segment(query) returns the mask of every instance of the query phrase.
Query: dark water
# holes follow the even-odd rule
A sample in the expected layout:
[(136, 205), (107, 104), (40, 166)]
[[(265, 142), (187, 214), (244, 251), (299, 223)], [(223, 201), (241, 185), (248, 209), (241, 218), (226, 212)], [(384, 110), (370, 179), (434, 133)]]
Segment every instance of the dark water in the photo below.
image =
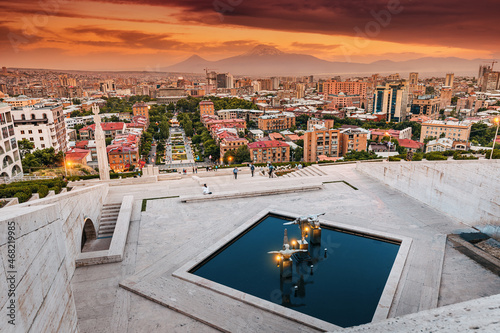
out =
[[(285, 219), (274, 216), (268, 216), (260, 223), (215, 256), (195, 269), (191, 273), (255, 296), (284, 306), (342, 327), (354, 326), (370, 322), (374, 314), (400, 245), (323, 228), (320, 246), (309, 246), (310, 257), (299, 265), (294, 258), (292, 279), (280, 279), (280, 270), (277, 266), (276, 256), (266, 252), (282, 249), (284, 229), (287, 228), (289, 241), (300, 239), (300, 230), (298, 225), (283, 226)], [(311, 262), (314, 267), (311, 275)], [(327, 248), (327, 256), (325, 257), (325, 248)]]

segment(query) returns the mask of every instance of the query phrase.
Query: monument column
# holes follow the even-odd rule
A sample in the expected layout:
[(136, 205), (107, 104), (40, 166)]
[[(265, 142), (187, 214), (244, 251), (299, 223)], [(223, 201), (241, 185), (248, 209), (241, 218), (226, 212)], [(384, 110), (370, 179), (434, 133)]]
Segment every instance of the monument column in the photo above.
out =
[(101, 119), (99, 115), (99, 107), (95, 104), (91, 107), (94, 114), (93, 118), (95, 123), (95, 134), (96, 148), (100, 180), (110, 180), (108, 159), (106, 150), (106, 146), (104, 133), (101, 126)]

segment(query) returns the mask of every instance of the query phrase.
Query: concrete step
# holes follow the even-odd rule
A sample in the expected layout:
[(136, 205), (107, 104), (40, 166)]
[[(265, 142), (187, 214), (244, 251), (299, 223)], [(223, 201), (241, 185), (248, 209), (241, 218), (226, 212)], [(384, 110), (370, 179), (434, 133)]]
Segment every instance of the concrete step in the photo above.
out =
[(310, 167), (312, 168), (318, 172), (322, 175), (327, 175), (327, 173), (322, 170), (317, 166), (315, 165)]
[(112, 221), (104, 222), (101, 221), (100, 226), (107, 226), (111, 225), (115, 226), (116, 225), (116, 221)]
[(112, 213), (102, 212), (101, 218), (102, 217), (118, 217), (119, 213)]
[(111, 236), (113, 235), (113, 232), (108, 232), (110, 233), (99, 233), (98, 239), (99, 238), (101, 238)]
[(105, 226), (100, 226), (99, 231), (110, 230), (114, 230), (116, 226), (117, 225), (107, 225)]

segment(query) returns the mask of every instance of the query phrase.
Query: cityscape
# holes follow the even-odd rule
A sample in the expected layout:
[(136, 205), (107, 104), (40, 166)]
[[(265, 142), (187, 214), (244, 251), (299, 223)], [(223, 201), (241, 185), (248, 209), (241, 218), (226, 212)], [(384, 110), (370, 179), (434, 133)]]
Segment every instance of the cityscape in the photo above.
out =
[(97, 1), (71, 2), (53, 0), (32, 4), (26, 1), (1, 4), (6, 18), (0, 25), (4, 39), (0, 61), (0, 209), (5, 213), (0, 222), (0, 251), (4, 266), (0, 270), (1, 332), (418, 332), (500, 332), (500, 75), (498, 29), (484, 30), (485, 21), (497, 26), (492, 14), (500, 9), (496, 3), (466, 4), (395, 1), (283, 3), (218, 0), (213, 2)]

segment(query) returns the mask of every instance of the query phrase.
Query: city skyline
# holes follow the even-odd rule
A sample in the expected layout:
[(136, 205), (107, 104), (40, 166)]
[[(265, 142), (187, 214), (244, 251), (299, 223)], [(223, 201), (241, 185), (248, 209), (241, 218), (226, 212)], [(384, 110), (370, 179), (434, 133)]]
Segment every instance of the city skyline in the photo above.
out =
[(494, 23), (494, 15), (500, 5), (492, 1), (481, 1), (483, 5), (446, 1), (432, 4), (428, 1), (413, 2), (396, 0), (363, 2), (339, 1), (332, 3), (325, 1), (312, 1), (305, 3), (291, 3), (278, 0), (264, 2), (235, 0), (227, 2), (220, 0), (203, 2), (197, 1), (121, 1), (107, 0), (74, 2), (64, 1), (44, 1), (34, 4), (30, 1), (21, 0), (15, 4), (0, 1), (0, 6), (7, 18), (0, 24), (4, 46), (1, 52), (4, 67), (97, 70), (136, 70), (153, 71), (157, 68), (171, 66), (195, 54), (212, 61), (247, 52), (259, 44), (274, 46), (285, 52), (311, 55), (329, 61), (369, 63), (379, 60), (401, 61), (426, 57), (458, 57), (466, 59), (494, 59), (500, 56), (500, 45), (491, 42), (498, 36), (498, 27)]

